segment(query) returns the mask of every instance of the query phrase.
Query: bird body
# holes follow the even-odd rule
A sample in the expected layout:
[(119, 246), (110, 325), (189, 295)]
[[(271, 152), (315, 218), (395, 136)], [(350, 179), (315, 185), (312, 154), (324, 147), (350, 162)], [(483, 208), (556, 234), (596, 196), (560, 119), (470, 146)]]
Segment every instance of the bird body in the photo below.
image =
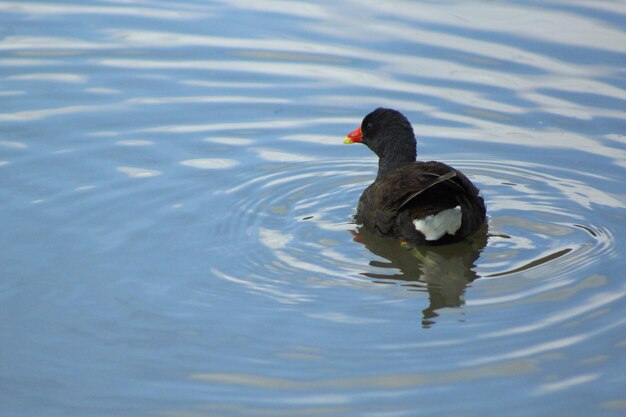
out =
[(486, 221), (486, 211), (483, 199), (474, 185), (464, 174), (449, 165), (435, 161), (416, 161), (416, 142), (411, 125), (403, 115), (395, 110), (379, 108), (365, 117), (361, 126), (345, 138), (346, 143), (363, 142), (379, 156), (379, 168), (376, 180), (363, 191), (358, 203), (356, 221), (380, 236), (396, 238), (417, 245), (433, 245), (451, 243), (464, 239), (478, 230)]

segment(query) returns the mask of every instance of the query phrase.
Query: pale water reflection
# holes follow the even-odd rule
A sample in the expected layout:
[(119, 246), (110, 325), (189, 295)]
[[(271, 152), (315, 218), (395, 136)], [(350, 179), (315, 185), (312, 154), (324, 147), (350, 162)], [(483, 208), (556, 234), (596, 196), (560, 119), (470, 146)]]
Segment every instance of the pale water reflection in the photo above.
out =
[[(231, 416), (600, 415), (624, 415), (626, 325), (624, 169), (626, 165), (626, 3), (579, 0), (472, 2), (364, 1), (115, 1), (65, 2), (0, 0), (0, 287), (0, 404), (8, 416)], [(441, 160), (461, 169), (481, 188), (488, 205), (489, 229), (467, 242), (443, 248), (403, 248), (396, 242), (374, 238), (351, 220), (360, 193), (375, 177), (376, 160), (365, 147), (343, 147), (342, 136), (378, 105), (398, 108), (414, 123), (421, 158)]]

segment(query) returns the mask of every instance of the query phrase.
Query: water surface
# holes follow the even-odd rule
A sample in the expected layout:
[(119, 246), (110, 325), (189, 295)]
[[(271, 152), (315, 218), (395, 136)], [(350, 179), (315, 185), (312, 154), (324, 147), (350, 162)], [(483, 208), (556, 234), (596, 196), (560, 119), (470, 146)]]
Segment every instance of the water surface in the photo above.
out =
[[(626, 127), (626, 3), (619, 1), (383, 2), (149, 1), (0, 1), (0, 376), (2, 409), (10, 416), (216, 416), (623, 415), (626, 357), (625, 207)], [(358, 126), (363, 116), (378, 105), (401, 109), (415, 125), (420, 158), (441, 160), (461, 169), (481, 188), (488, 206), (489, 229), (467, 242), (440, 248), (407, 250), (358, 228), (351, 219), (360, 193), (375, 177), (376, 159), (365, 147), (341, 145), (343, 136)]]

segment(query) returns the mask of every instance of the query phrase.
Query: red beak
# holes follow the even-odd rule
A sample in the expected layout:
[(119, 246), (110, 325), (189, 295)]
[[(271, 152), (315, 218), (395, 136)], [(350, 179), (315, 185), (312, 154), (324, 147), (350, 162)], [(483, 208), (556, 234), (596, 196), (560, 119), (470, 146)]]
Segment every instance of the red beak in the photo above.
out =
[(361, 143), (363, 138), (361, 128), (359, 127), (347, 135), (344, 140), (344, 144)]

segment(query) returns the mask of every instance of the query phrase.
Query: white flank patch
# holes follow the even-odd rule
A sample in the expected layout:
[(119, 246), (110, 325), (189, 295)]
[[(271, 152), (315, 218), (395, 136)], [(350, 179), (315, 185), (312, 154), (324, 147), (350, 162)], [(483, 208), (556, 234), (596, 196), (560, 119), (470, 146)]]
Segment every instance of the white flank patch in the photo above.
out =
[(430, 215), (422, 219), (413, 220), (416, 230), (417, 230), (424, 234), (426, 240), (431, 241), (437, 240), (442, 237), (445, 233), (452, 235), (461, 227), (462, 219), (462, 211), (460, 206), (456, 206), (456, 207), (444, 210), (433, 215)]

